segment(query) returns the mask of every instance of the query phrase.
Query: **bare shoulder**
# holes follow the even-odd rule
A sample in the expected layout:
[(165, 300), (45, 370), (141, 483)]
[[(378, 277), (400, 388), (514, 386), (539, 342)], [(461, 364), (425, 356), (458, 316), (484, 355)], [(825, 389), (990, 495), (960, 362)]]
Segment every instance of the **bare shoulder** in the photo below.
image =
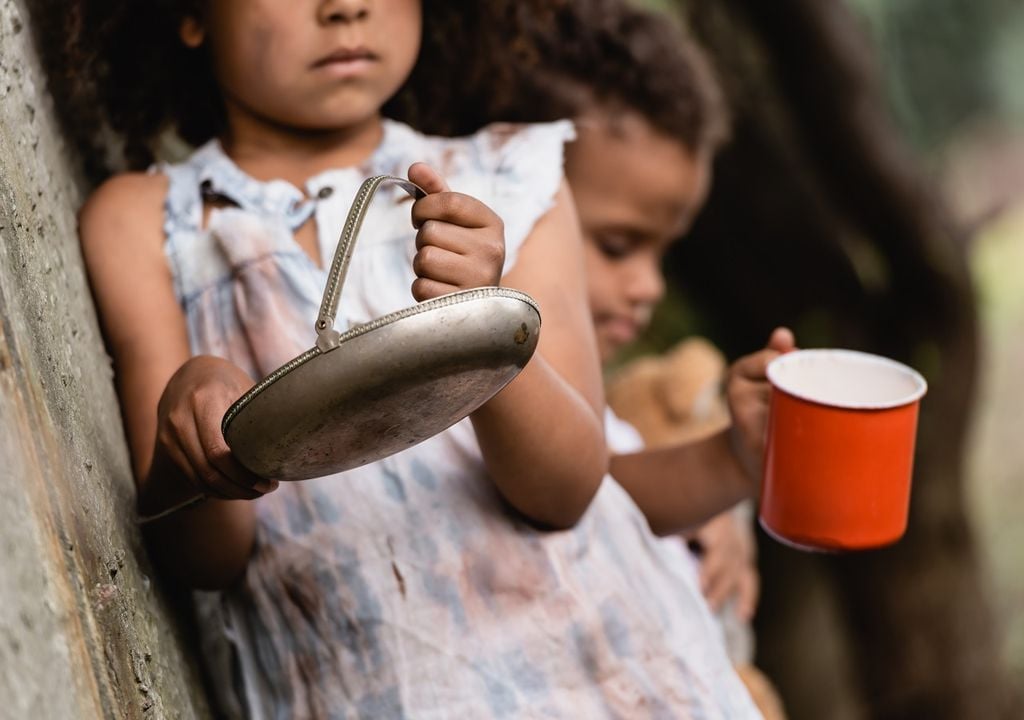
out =
[(148, 343), (151, 327), (161, 327), (166, 334), (171, 327), (177, 329), (176, 335), (184, 336), (183, 321), (174, 291), (171, 273), (164, 251), (163, 208), (169, 184), (165, 175), (133, 173), (115, 176), (98, 187), (79, 211), (79, 234), (82, 252), (102, 324), (116, 360), (123, 365), (132, 356), (149, 357), (138, 351), (140, 343)]
[(123, 252), (140, 243), (150, 245), (156, 241), (158, 249), (162, 241), (163, 213), (164, 201), (168, 188), (168, 180), (164, 174), (124, 173), (110, 178), (95, 189), (79, 211), (78, 220), (80, 239), (87, 259), (98, 253), (105, 254), (114, 247)]

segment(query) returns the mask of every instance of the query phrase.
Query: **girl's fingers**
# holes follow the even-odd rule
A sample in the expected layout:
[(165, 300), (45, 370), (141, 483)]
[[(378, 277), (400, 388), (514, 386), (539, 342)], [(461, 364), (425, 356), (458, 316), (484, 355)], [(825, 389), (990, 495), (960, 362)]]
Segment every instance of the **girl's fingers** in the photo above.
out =
[(727, 395), (734, 403), (745, 398), (747, 402), (758, 403), (766, 406), (771, 396), (771, 386), (766, 382), (758, 382), (749, 380), (742, 378), (738, 378), (736, 382), (728, 389)]
[(460, 290), (460, 287), (424, 277), (418, 277), (412, 284), (411, 288), (413, 297), (419, 302), (431, 299)]
[(277, 481), (265, 479), (252, 473), (242, 466), (232, 454), (218, 428), (213, 431), (199, 431), (199, 439), (204, 451), (206, 460), (210, 466), (218, 472), (235, 487), (247, 491), (251, 490), (264, 495), (277, 487)]
[(499, 285), (504, 266), (505, 252), (503, 225), (499, 217), (482, 202), (469, 196), (449, 191), (442, 177), (431, 168), (420, 162), (409, 168), (409, 177), (430, 194), (414, 202), (411, 213), (412, 223), (417, 230), (416, 241), (417, 254), (414, 258), (413, 269), (418, 277), (412, 288), (414, 299), (422, 301), (462, 289)]
[(445, 192), (448, 192), (449, 188), (443, 177), (435, 170), (424, 162), (418, 162), (411, 165), (408, 171), (408, 176), (409, 180), (417, 185), (429, 194)]
[(768, 342), (767, 347), (772, 350), (781, 353), (786, 353), (794, 350), (796, 346), (794, 335), (790, 329), (785, 327), (778, 327), (772, 333)]
[(714, 552), (708, 552), (703, 558), (700, 569), (701, 588), (706, 600), (713, 610), (718, 610), (728, 596), (729, 590), (729, 576), (727, 564), (721, 556)]
[(795, 339), (792, 331), (784, 327), (779, 327), (774, 330), (769, 339), (767, 347), (762, 350), (743, 357), (736, 361), (732, 367), (732, 373), (737, 377), (754, 382), (759, 382), (767, 379), (766, 370), (768, 363), (779, 355), (795, 349)]
[(755, 613), (759, 594), (759, 581), (757, 573), (752, 569), (749, 570), (743, 574), (737, 586), (736, 601), (736, 611), (739, 618), (748, 623), (753, 617)]
[(768, 363), (773, 359), (778, 356), (779, 352), (771, 349), (766, 349), (738, 359), (732, 367), (732, 374), (735, 378), (753, 382), (760, 382), (767, 379), (766, 370)]
[(246, 489), (255, 489), (260, 492), (268, 492), (271, 486), (276, 487), (276, 481), (268, 480), (254, 474), (239, 463), (226, 443), (220, 428), (220, 419), (223, 415), (222, 404), (212, 404), (197, 412), (197, 435), (207, 461), (211, 465), (236, 486)]
[[(428, 219), (420, 226), (416, 234), (415, 243), (417, 250), (430, 246), (435, 246), (462, 255), (492, 250), (497, 255), (504, 256), (504, 243), (490, 237), (490, 233), (481, 233), (478, 228), (470, 228), (435, 219)], [(492, 248), (489, 243), (493, 244)]]
[(427, 220), (435, 220), (467, 228), (500, 227), (500, 220), (496, 214), (482, 202), (471, 196), (455, 192), (443, 192), (421, 198), (414, 202), (411, 211), (411, 218), (414, 228), (420, 228)]
[(185, 476), (189, 484), (198, 492), (205, 492), (205, 488), (199, 480), (191, 463), (182, 449), (178, 444), (164, 444), (164, 450), (167, 456), (173, 463)]
[(716, 570), (711, 574), (707, 575), (703, 587), (705, 598), (710, 608), (716, 612), (720, 610), (729, 596), (728, 575), (720, 570)]
[(766, 382), (757, 382), (736, 376), (729, 383), (726, 389), (726, 396), (734, 420), (740, 420), (745, 415), (752, 412), (757, 413), (768, 407), (771, 395), (771, 386)]
[(434, 246), (428, 246), (419, 250), (413, 258), (413, 269), (417, 277), (429, 279), (455, 286), (460, 286), (460, 279), (464, 274), (463, 268), (464, 262), (462, 256), (450, 251)]
[(417, 236), (417, 252), (413, 260), (413, 269), (418, 277), (433, 280), (460, 289), (499, 285), (505, 257), (504, 244), (500, 237), (491, 233), (473, 230), (431, 220), (422, 227)]
[(180, 443), (195, 473), (198, 482), (207, 494), (224, 499), (252, 499), (259, 497), (260, 493), (233, 481), (222, 473), (207, 461), (198, 433), (194, 425), (190, 425), (181, 429), (182, 436)]
[(491, 264), (482, 262), (476, 257), (463, 256), (434, 246), (426, 246), (413, 257), (413, 269), (418, 277), (432, 280), (462, 289), (497, 285), (500, 281), (500, 276)]

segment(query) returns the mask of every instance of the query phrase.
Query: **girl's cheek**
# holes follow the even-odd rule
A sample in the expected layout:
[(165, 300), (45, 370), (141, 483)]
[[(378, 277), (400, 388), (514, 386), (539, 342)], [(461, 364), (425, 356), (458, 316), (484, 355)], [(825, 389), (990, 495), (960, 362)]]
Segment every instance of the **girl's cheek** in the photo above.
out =
[(608, 300), (618, 301), (624, 293), (624, 287), (625, 273), (613, 263), (605, 261), (598, 264), (594, 277), (590, 280), (599, 290), (601, 295)]

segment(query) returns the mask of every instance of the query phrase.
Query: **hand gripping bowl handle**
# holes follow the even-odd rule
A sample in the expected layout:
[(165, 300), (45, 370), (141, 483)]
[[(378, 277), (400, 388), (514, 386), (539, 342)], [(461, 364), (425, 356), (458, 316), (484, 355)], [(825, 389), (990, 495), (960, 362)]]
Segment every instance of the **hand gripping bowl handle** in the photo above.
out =
[[(341, 292), (357, 239), (371, 201), (379, 188), (386, 184), (397, 185), (415, 199), (426, 197), (426, 192), (409, 180), (393, 176), (381, 175), (369, 178), (361, 185), (348, 214), (334, 254), (315, 327), (317, 335), (316, 346), (321, 352), (328, 352), (338, 347), (340, 334), (334, 326)], [(203, 493), (195, 493), (163, 510), (152, 514), (140, 515), (137, 520), (140, 525), (155, 521), (206, 499), (207, 495)], [(259, 382), (225, 414), (222, 426), (223, 432), (235, 408), (262, 387), (275, 379), (276, 372)]]
[(396, 184), (416, 200), (426, 196), (426, 192), (410, 181), (398, 177), (381, 175), (370, 178), (363, 183), (359, 190), (347, 217), (333, 259), (315, 327), (317, 334), (317, 347), (325, 352), (338, 346), (339, 333), (334, 326), (341, 291), (357, 238), (371, 200), (379, 188), (385, 184)]

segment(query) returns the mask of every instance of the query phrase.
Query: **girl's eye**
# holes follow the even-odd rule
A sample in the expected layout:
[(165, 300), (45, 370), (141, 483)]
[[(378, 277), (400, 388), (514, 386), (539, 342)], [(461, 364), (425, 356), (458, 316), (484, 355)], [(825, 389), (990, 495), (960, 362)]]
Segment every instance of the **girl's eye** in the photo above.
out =
[(633, 244), (627, 238), (605, 236), (597, 238), (597, 245), (602, 254), (611, 259), (620, 259), (628, 255), (633, 248)]

